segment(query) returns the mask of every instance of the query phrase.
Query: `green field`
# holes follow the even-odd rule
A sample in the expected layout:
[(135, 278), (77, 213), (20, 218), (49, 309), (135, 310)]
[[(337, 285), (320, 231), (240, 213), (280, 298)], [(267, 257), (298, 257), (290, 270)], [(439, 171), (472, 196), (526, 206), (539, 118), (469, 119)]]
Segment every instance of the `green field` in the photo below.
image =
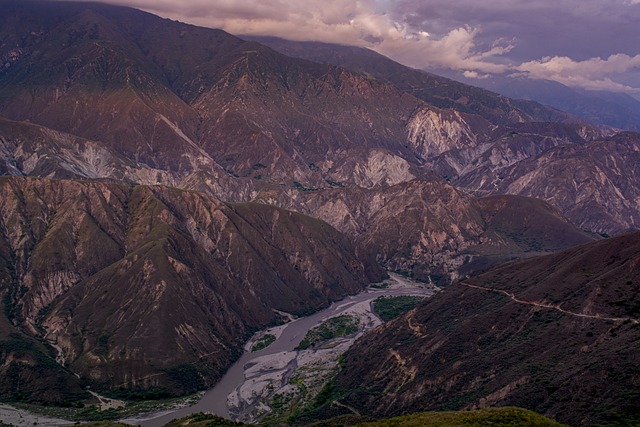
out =
[(251, 351), (253, 352), (261, 350), (267, 347), (272, 344), (276, 340), (276, 336), (271, 334), (266, 334), (262, 337), (252, 346)]
[(394, 297), (380, 297), (374, 300), (373, 307), (375, 312), (382, 320), (386, 322), (395, 318), (407, 311), (408, 311), (416, 307), (425, 297), (419, 296), (396, 296)]
[[(539, 427), (561, 427), (566, 426), (536, 413), (523, 409), (512, 407), (501, 407), (470, 411), (434, 412), (417, 413), (393, 418), (370, 422), (366, 422), (364, 418), (356, 416), (349, 416), (323, 421), (319, 425), (330, 427), (336, 426), (347, 427), (353, 426), (362, 427), (514, 427), (518, 426)], [(242, 426), (246, 424), (235, 423), (212, 415), (196, 414), (189, 417), (171, 422), (166, 427), (188, 426), (194, 427)]]
[(321, 343), (332, 339), (349, 335), (358, 331), (360, 326), (360, 323), (358, 319), (352, 316), (346, 315), (341, 315), (329, 319), (320, 325), (309, 330), (302, 341), (296, 348), (296, 350), (303, 350), (317, 345)]

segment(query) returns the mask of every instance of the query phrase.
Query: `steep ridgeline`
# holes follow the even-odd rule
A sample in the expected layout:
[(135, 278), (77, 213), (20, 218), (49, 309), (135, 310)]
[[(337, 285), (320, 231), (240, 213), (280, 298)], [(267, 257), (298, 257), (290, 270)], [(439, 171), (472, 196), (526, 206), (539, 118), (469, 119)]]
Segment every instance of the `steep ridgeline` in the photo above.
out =
[[(509, 238), (485, 239), (486, 228), (476, 202), (432, 174), (431, 169), (455, 179), (452, 171), (481, 154), (488, 143), (506, 127), (522, 121), (542, 119), (515, 107), (508, 99), (460, 84), (452, 93), (438, 92), (436, 98), (457, 100), (433, 105), (387, 79), (348, 71), (342, 68), (289, 58), (255, 42), (247, 42), (220, 31), (200, 28), (163, 19), (137, 10), (96, 4), (8, 1), (0, 14), (1, 57), (7, 59), (0, 77), (0, 114), (9, 118), (0, 120), (0, 172), (5, 174), (163, 185), (206, 192), (226, 201), (263, 201), (323, 219), (359, 242), (361, 252), (393, 269), (412, 271), (424, 279), (427, 274), (445, 275), (469, 262), (467, 249), (483, 241), (494, 247), (490, 256), (554, 249), (576, 243), (572, 238), (559, 245), (525, 247), (521, 242), (514, 245)], [(439, 161), (453, 151), (461, 152), (456, 161)], [(399, 223), (404, 241), (396, 240)], [(443, 80), (437, 86), (444, 90), (448, 84)], [(461, 199), (461, 204), (444, 202)]]
[(450, 279), (490, 264), (537, 252), (555, 251), (591, 241), (593, 237), (569, 223), (556, 209), (539, 200), (516, 196), (493, 196), (477, 199), (461, 192), (451, 185), (438, 179), (432, 178), (411, 181), (380, 189), (351, 188), (304, 192), (279, 199), (262, 194), (260, 201), (305, 211), (324, 220), (353, 239), (361, 256), (379, 264), (390, 270), (400, 271), (421, 279), (449, 283)]
[(533, 100), (584, 118), (593, 123), (597, 123), (635, 132), (640, 131), (640, 100), (621, 92), (615, 92), (588, 90), (568, 87), (558, 82), (549, 80), (537, 80), (521, 77), (502, 77), (494, 76), (488, 79), (476, 79), (468, 80), (461, 76), (454, 77), (466, 83), (478, 85), (511, 98)]
[[(533, 144), (521, 144), (521, 139), (532, 140), (526, 125), (515, 129), (513, 133), (500, 138), (454, 181), (458, 185), (483, 193), (501, 193), (516, 194), (543, 199), (560, 209), (573, 223), (584, 229), (602, 233), (614, 234), (631, 228), (636, 229), (640, 227), (640, 134), (628, 132), (619, 133), (610, 137), (574, 144), (569, 143), (561, 144), (530, 156), (522, 156), (523, 148)], [(542, 144), (550, 141), (539, 132), (537, 139)], [(486, 176), (497, 176), (491, 183)]]
[[(632, 132), (615, 134), (613, 129), (588, 125), (568, 115), (532, 102), (508, 99), (491, 92), (403, 66), (370, 50), (354, 47), (312, 42), (295, 42), (275, 38), (253, 37), (259, 41), (287, 55), (340, 66), (372, 76), (435, 106), (451, 108), (447, 113), (429, 107), (415, 112), (407, 124), (408, 145), (422, 160), (424, 165), (456, 185), (481, 194), (516, 194), (543, 199), (557, 207), (576, 224), (585, 229), (596, 232), (613, 234), (627, 229), (640, 227), (640, 192), (638, 170), (640, 163), (640, 135)], [(482, 125), (480, 118), (493, 124), (490, 128)]]
[[(640, 419), (640, 356), (637, 351), (640, 338), (640, 234), (636, 232), (584, 245), (556, 254), (501, 265), (457, 283), (402, 317), (384, 325), (357, 341), (346, 357), (345, 366), (334, 382), (334, 396), (364, 414), (382, 416), (418, 411), (513, 405), (522, 406), (571, 425), (590, 425), (605, 423), (620, 425)], [(325, 407), (325, 413), (339, 412), (339, 405)]]
[[(348, 239), (324, 222), (277, 208), (258, 204), (226, 204), (206, 194), (167, 188), (21, 178), (0, 178), (0, 284), (7, 318), (26, 336), (43, 339), (59, 350), (58, 361), (99, 388), (148, 389), (154, 387), (176, 394), (210, 386), (237, 356), (245, 339), (255, 330), (281, 320), (276, 310), (300, 315), (327, 306), (330, 302), (361, 289), (371, 280), (381, 279), (379, 267), (364, 265), (355, 255)], [(28, 361), (9, 351), (1, 352), (1, 384), (17, 369), (27, 370)], [(3, 399), (28, 391), (24, 385), (18, 390), (3, 390)]]
[(481, 116), (495, 125), (526, 121), (549, 122), (558, 122), (571, 119), (570, 115), (552, 108), (534, 102), (507, 98), (496, 93), (430, 73), (405, 66), (369, 49), (359, 47), (317, 42), (304, 42), (292, 41), (274, 37), (250, 36), (241, 36), (245, 39), (257, 41), (286, 55), (311, 61), (339, 66), (356, 72), (365, 74), (393, 85), (403, 91), (409, 93), (433, 106)]

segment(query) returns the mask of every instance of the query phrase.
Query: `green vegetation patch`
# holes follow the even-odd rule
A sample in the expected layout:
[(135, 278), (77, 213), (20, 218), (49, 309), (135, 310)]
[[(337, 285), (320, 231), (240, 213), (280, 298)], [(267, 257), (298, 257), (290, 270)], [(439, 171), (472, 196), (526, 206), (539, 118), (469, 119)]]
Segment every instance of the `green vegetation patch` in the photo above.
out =
[(341, 315), (329, 319), (320, 325), (309, 330), (304, 338), (296, 348), (296, 350), (303, 350), (329, 340), (332, 339), (349, 335), (358, 331), (360, 326), (360, 323), (358, 319), (352, 316), (346, 315)]
[(190, 427), (229, 427), (244, 426), (247, 424), (232, 421), (215, 415), (202, 413), (197, 413), (187, 417), (172, 421), (164, 426), (167, 427), (176, 427), (188, 425)]
[(385, 289), (389, 288), (390, 284), (389, 282), (384, 282), (382, 283), (378, 283), (370, 285), (371, 288), (376, 289)]
[(161, 400), (146, 400), (135, 402), (126, 402), (125, 406), (121, 407), (102, 410), (96, 405), (83, 406), (81, 401), (75, 402), (79, 407), (46, 406), (20, 403), (12, 403), (13, 406), (26, 411), (46, 417), (63, 419), (74, 421), (78, 424), (94, 426), (118, 426), (123, 424), (109, 421), (119, 419), (143, 413), (157, 412), (184, 406), (189, 406), (198, 402), (201, 398), (201, 394), (193, 394), (193, 395)]
[(77, 425), (81, 425), (84, 427), (125, 427), (130, 426), (129, 424), (107, 421), (95, 421), (93, 422), (83, 423)]
[(266, 334), (262, 337), (252, 346), (251, 351), (253, 352), (261, 350), (267, 347), (276, 341), (276, 336), (272, 334)]
[[(417, 413), (393, 418), (370, 422), (364, 417), (353, 416), (349, 417), (340, 417), (323, 421), (320, 425), (328, 427), (332, 426), (385, 427), (513, 427), (518, 426), (541, 427), (566, 427), (565, 425), (528, 410), (512, 407), (503, 407), (469, 411), (441, 412), (433, 412)], [(174, 420), (165, 427), (175, 427), (187, 425), (191, 427), (243, 426), (244, 424), (231, 421), (213, 415), (200, 413), (178, 420)]]
[(474, 411), (440, 412), (419, 413), (373, 422), (357, 424), (361, 427), (458, 427), (485, 427), (507, 427), (520, 426), (543, 427), (551, 426), (559, 427), (564, 425), (531, 411), (513, 407), (504, 407), (500, 408), (493, 408)]
[(204, 389), (205, 387), (203, 376), (196, 367), (190, 364), (181, 364), (172, 368), (164, 369), (167, 374), (175, 383), (188, 392), (193, 392)]
[(397, 296), (393, 297), (380, 297), (373, 301), (373, 308), (375, 312), (382, 320), (386, 322), (393, 319), (406, 312), (416, 307), (419, 303), (425, 299), (425, 297), (419, 296)]

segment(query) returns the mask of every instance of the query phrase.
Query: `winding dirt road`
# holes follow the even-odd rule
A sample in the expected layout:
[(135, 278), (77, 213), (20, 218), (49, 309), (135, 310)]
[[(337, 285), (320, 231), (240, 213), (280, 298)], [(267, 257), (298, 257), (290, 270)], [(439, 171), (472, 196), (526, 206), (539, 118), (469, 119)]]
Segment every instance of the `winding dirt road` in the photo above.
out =
[(568, 315), (584, 318), (603, 320), (618, 322), (629, 321), (639, 325), (640, 321), (636, 319), (627, 317), (608, 317), (596, 314), (592, 315), (582, 313), (578, 313), (566, 310), (560, 307), (560, 304), (553, 304), (537, 301), (529, 301), (518, 299), (514, 294), (504, 290), (493, 288), (484, 287), (467, 282), (458, 282), (462, 285), (470, 288), (500, 293), (507, 296), (517, 303), (533, 306), (544, 308), (552, 309)]

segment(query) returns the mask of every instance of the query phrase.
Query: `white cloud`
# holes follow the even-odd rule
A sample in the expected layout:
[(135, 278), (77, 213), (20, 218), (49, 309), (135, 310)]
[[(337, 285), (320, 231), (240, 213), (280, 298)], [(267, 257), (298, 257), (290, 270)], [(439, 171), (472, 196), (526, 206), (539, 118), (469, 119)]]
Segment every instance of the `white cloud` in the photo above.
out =
[(467, 70), (463, 72), (463, 76), (467, 78), (476, 79), (486, 79), (491, 77), (491, 75), (489, 74), (482, 74), (475, 71), (474, 71)]
[(569, 86), (595, 90), (604, 90), (640, 92), (639, 89), (614, 81), (612, 77), (635, 70), (640, 70), (640, 55), (632, 56), (624, 54), (610, 55), (607, 59), (597, 58), (592, 58), (582, 61), (577, 61), (565, 56), (546, 57), (539, 60), (525, 62), (513, 68), (519, 73), (529, 78), (553, 80)]
[(389, 34), (378, 46), (369, 46), (379, 52), (403, 63), (418, 68), (448, 68), (456, 70), (462, 69), (470, 71), (489, 73), (497, 73), (502, 72), (506, 69), (504, 64), (495, 63), (491, 59), (509, 52), (513, 47), (513, 42), (498, 41), (488, 49), (484, 50), (476, 48), (476, 38), (480, 29), (468, 27), (454, 28), (441, 38), (434, 38), (427, 34), (412, 34), (408, 29), (404, 28), (396, 34)]

